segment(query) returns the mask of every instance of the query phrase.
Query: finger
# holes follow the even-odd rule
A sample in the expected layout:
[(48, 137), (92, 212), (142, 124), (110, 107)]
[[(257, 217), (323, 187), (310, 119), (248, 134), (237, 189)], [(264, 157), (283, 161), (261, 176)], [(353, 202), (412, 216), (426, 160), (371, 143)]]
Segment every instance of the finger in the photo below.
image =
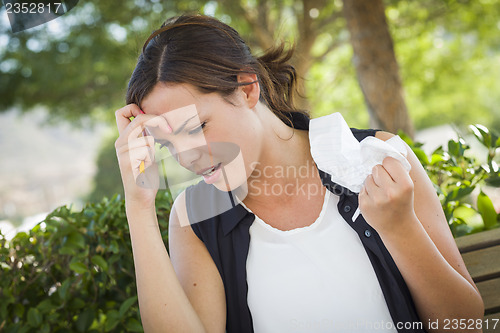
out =
[(375, 165), (372, 169), (372, 178), (374, 182), (374, 184), (378, 187), (382, 187), (387, 186), (394, 182), (393, 180), (385, 168), (381, 165)]
[(167, 121), (164, 117), (160, 116), (140, 114), (131, 122), (132, 129), (128, 135), (129, 139), (132, 140), (143, 134), (143, 131), (151, 135), (154, 131), (154, 136), (158, 137), (164, 134), (171, 134), (172, 130)]
[(390, 157), (386, 157), (383, 161), (382, 165), (394, 182), (399, 183), (406, 182), (410, 179), (409, 174), (403, 166), (401, 162), (394, 158)]
[(373, 192), (376, 187), (377, 187), (375, 183), (374, 182), (373, 177), (371, 174), (366, 177), (362, 190), (366, 193), (363, 193), (367, 196), (370, 196), (371, 192)]
[(135, 104), (130, 104), (120, 109), (115, 112), (115, 116), (118, 130), (120, 135), (123, 132), (127, 126), (131, 123), (130, 118), (131, 117), (137, 117), (137, 115), (141, 114), (141, 111), (139, 107)]
[(362, 197), (367, 196), (368, 196), (368, 194), (366, 190), (366, 185), (363, 185), (359, 194), (359, 199), (361, 200)]
[(117, 150), (118, 154), (121, 154), (128, 151), (132, 150), (136, 148), (146, 147), (153, 148), (155, 147), (155, 142), (153, 137), (151, 136), (147, 136), (145, 137), (139, 137), (129, 141), (128, 144), (121, 147)]
[(133, 150), (130, 150), (130, 159), (132, 171), (135, 178), (145, 169), (151, 166), (154, 162), (154, 155), (150, 147), (145, 146), (145, 147), (134, 148)]
[(157, 116), (155, 117), (150, 119), (145, 123), (146, 129), (146, 130), (150, 130), (147, 128), (159, 130), (161, 133), (159, 134), (168, 134), (172, 133), (172, 129), (168, 122), (166, 118), (162, 116)]

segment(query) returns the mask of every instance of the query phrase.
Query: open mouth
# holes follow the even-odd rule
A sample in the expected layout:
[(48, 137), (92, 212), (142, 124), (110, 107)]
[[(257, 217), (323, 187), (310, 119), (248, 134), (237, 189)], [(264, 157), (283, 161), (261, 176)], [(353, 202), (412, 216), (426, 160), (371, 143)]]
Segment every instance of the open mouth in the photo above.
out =
[(222, 163), (218, 163), (218, 164), (202, 171), (203, 172), (198, 172), (198, 174), (203, 176), (205, 177), (209, 177), (213, 175), (221, 166)]

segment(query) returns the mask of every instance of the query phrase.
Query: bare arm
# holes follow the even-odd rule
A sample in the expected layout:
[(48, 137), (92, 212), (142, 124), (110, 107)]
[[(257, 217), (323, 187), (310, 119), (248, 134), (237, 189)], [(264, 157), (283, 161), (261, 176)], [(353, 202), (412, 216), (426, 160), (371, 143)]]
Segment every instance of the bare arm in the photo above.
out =
[(182, 286), (188, 298), (201, 319), (207, 332), (224, 332), (226, 324), (226, 308), (225, 293), (222, 280), (218, 270), (203, 242), (196, 236), (188, 222), (187, 215), (185, 209), (184, 191), (176, 200), (171, 215), (169, 223), (169, 244), (171, 259), (175, 270)]
[[(416, 305), (419, 315), (425, 326), (430, 322), (439, 322), (438, 329), (427, 329), (431, 332), (448, 332), (444, 327), (445, 320), (455, 320), (466, 322), (468, 327), (474, 321), (483, 317), (484, 307), (481, 297), (466, 268), (450, 231), (437, 195), (425, 171), (411, 149), (407, 147), (409, 161), (412, 167), (409, 176), (399, 162), (391, 158), (385, 159), (383, 165), (374, 168), (374, 174), (367, 179), (364, 190), (360, 194), (361, 211), (369, 223), (377, 230), (400, 270), (409, 288)], [(377, 137), (386, 140), (394, 135), (378, 131)], [(457, 332), (481, 332), (473, 324), (474, 330), (453, 330)]]
[[(154, 203), (157, 191), (158, 170), (152, 158), (151, 150), (154, 146), (153, 137), (139, 137), (145, 126), (157, 126), (171, 131), (163, 118), (142, 114), (136, 104), (130, 104), (115, 113), (118, 128), (120, 135), (115, 144), (125, 193), (126, 209), (132, 244), (140, 310), (143, 326), (146, 332), (223, 332), (225, 325), (225, 317), (220, 317), (221, 307), (225, 316), (225, 303), (220, 304), (220, 299), (224, 300), (223, 290), (220, 283), (219, 287), (209, 291), (205, 288), (184, 291), (188, 275), (185, 270), (205, 281), (215, 281), (220, 276), (213, 274), (213, 262), (210, 257), (203, 256), (207, 251), (199, 239), (191, 232), (195, 239), (187, 237), (176, 237), (178, 228), (171, 227), (172, 233), (171, 238), (186, 241), (181, 245), (172, 244), (174, 249), (182, 247), (182, 254), (176, 256), (177, 260), (186, 261), (180, 264), (180, 280), (175, 271), (162, 239), (156, 215)], [(174, 203), (169, 224), (174, 226), (179, 224)], [(213, 310), (204, 308), (202, 304), (203, 297), (209, 298), (213, 303)], [(137, 179), (147, 182), (148, 186), (136, 186)], [(142, 173), (141, 160), (146, 171)], [(128, 120), (132, 116), (136, 118), (132, 121)]]
[(155, 211), (153, 209), (145, 210), (127, 206), (127, 215), (129, 223), (134, 260), (141, 318), (145, 332), (205, 332), (203, 324), (185, 293), (173, 268), (161, 236)]

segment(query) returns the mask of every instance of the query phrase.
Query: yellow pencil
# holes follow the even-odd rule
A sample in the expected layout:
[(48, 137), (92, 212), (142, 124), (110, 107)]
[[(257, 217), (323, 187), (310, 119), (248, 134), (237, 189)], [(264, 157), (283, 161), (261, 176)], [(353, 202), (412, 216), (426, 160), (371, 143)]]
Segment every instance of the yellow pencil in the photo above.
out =
[[(145, 161), (141, 161), (141, 164), (139, 166), (139, 172), (140, 174), (143, 173), (146, 168), (144, 162)], [(141, 134), (144, 136), (148, 135), (146, 131), (146, 129), (144, 129)], [(135, 117), (130, 117), (129, 119), (130, 121), (134, 120)], [(144, 113), (144, 111), (140, 110), (143, 115)]]
[[(142, 161), (141, 162), (139, 168), (140, 173), (144, 173), (145, 171), (145, 164), (144, 160)], [(147, 136), (147, 133), (145, 129), (141, 132), (142, 136)], [(131, 117), (128, 119), (132, 121), (135, 118), (136, 117)], [(141, 109), (141, 113), (143, 113), (144, 115), (144, 113)]]
[[(141, 161), (139, 168), (140, 174), (145, 172), (145, 161), (143, 161), (145, 160)], [(143, 130), (142, 132), (142, 136), (144, 137), (147, 136), (146, 130)]]

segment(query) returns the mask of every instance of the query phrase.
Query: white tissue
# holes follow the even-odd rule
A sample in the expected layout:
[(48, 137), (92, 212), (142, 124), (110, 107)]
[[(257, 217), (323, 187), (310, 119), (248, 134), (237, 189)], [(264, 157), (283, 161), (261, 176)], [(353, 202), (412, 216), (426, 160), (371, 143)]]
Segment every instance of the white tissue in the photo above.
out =
[(371, 174), (373, 167), (378, 164), (382, 164), (384, 158), (390, 156), (400, 161), (405, 169), (409, 172), (411, 167), (406, 158), (407, 149), (404, 143), (399, 136), (395, 136), (385, 142), (372, 136), (367, 137), (360, 142), (355, 138), (347, 124), (340, 113), (334, 113), (323, 117), (312, 119), (309, 126), (309, 137), (312, 157), (319, 169), (330, 174), (332, 181), (350, 190), (355, 193), (360, 193), (367, 176)]

